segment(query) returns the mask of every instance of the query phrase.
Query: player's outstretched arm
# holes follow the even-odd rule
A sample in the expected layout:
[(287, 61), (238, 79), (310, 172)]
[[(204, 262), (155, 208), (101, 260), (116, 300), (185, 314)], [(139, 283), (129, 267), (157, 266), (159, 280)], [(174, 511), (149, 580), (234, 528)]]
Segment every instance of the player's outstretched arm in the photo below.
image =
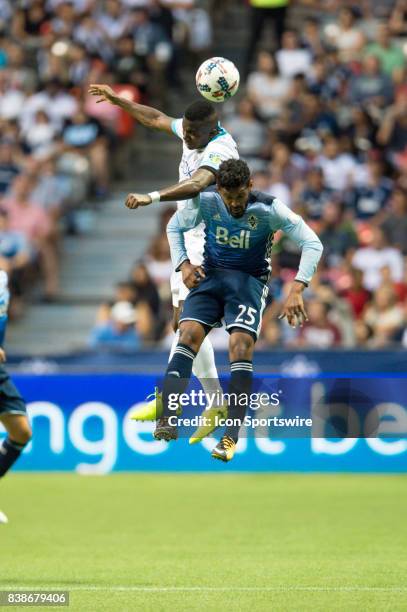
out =
[(188, 231), (199, 225), (202, 220), (202, 216), (199, 201), (194, 201), (193, 206), (186, 209), (176, 211), (171, 218), (167, 225), (167, 236), (169, 244), (172, 261), (175, 270), (178, 270), (183, 261), (188, 260), (188, 257), (185, 245), (184, 232)]
[(102, 84), (91, 84), (89, 88), (89, 93), (99, 98), (96, 103), (106, 102), (118, 106), (127, 112), (140, 123), (146, 127), (167, 132), (173, 135), (172, 126), (174, 119), (154, 108), (133, 102), (122, 96), (117, 95), (110, 86)]
[(273, 231), (280, 229), (290, 237), (301, 249), (301, 257), (298, 271), (287, 298), (284, 304), (280, 318), (287, 317), (288, 323), (295, 328), (298, 322), (301, 326), (307, 319), (307, 317), (303, 301), (302, 294), (304, 290), (310, 282), (316, 270), (323, 251), (323, 247), (321, 242), (315, 233), (305, 222), (300, 216), (292, 212), (287, 206), (277, 199), (273, 203), (271, 211), (270, 224)]
[(202, 191), (215, 182), (215, 174), (206, 168), (200, 168), (190, 178), (173, 185), (148, 194), (144, 194), (132, 193), (127, 196), (125, 204), (128, 208), (133, 209), (162, 201), (166, 202), (190, 199), (194, 198), (199, 195)]

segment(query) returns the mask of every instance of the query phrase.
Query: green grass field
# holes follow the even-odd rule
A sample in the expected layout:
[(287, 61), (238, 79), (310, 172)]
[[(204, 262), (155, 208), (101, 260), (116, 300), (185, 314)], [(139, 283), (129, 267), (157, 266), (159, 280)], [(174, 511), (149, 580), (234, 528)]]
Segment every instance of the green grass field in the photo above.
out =
[(203, 610), (334, 611), (407, 611), (407, 483), (405, 477), (341, 475), (202, 475), (127, 474), (98, 477), (59, 474), (51, 475), (25, 475), (16, 473), (5, 478), (1, 485), (0, 508), (9, 515), (10, 523), (0, 527), (1, 588), (70, 589), (70, 609), (88, 611), (101, 610), (180, 611)]

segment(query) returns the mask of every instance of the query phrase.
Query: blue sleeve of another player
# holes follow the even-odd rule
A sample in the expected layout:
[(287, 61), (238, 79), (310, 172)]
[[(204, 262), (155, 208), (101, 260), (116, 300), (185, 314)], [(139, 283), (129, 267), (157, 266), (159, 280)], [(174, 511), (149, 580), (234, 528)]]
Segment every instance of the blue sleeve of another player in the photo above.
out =
[(201, 223), (202, 219), (200, 208), (200, 198), (195, 198), (192, 200), (187, 201), (185, 208), (174, 213), (167, 226), (167, 236), (170, 247), (171, 257), (175, 270), (177, 270), (184, 260), (188, 259), (187, 251), (185, 247), (184, 232), (194, 228)]
[(0, 347), (3, 347), (4, 343), (7, 323), (8, 317), (9, 293), (8, 288), (8, 277), (6, 272), (0, 270)]
[(282, 229), (302, 250), (299, 269), (295, 279), (304, 283), (309, 284), (316, 270), (323, 251), (322, 243), (316, 234), (305, 222), (301, 217), (293, 212), (284, 204), (280, 200), (276, 199), (272, 203), (271, 226), (273, 230)]
[(180, 119), (174, 119), (171, 124), (171, 128), (173, 133), (180, 138), (183, 139), (183, 137), (182, 118)]

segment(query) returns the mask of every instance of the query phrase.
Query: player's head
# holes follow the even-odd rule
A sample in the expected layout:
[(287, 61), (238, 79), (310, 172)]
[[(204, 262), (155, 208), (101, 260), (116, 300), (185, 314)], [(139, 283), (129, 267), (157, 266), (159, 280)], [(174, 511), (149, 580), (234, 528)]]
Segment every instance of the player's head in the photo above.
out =
[(253, 185), (248, 165), (242, 160), (231, 159), (225, 161), (220, 165), (217, 177), (217, 187), (220, 194), (231, 215), (236, 218), (242, 217), (246, 209), (251, 189)]
[(218, 116), (213, 106), (208, 102), (204, 100), (198, 100), (187, 107), (184, 114), (183, 121), (183, 130), (184, 140), (188, 148), (192, 150), (204, 148), (219, 131), (218, 120)]

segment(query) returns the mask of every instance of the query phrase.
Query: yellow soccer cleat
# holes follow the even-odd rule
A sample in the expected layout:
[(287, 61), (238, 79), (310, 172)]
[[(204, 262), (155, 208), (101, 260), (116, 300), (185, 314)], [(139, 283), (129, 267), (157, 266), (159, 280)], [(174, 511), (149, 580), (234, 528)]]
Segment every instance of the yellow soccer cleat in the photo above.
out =
[(225, 404), (221, 407), (214, 407), (203, 412), (200, 417), (202, 425), (199, 426), (192, 435), (189, 440), (189, 444), (194, 444), (200, 442), (204, 438), (208, 436), (219, 427), (223, 423), (221, 421), (227, 417), (228, 411), (228, 405)]
[(211, 454), (213, 458), (218, 459), (224, 462), (230, 461), (233, 457), (235, 453), (236, 447), (236, 443), (231, 437), (224, 435), (219, 443), (216, 445)]
[(154, 399), (143, 404), (133, 411), (130, 418), (133, 420), (142, 421), (155, 421), (161, 418), (163, 411), (162, 397), (162, 393), (159, 393), (157, 387), (154, 393), (147, 397), (147, 399), (153, 395), (154, 395)]

